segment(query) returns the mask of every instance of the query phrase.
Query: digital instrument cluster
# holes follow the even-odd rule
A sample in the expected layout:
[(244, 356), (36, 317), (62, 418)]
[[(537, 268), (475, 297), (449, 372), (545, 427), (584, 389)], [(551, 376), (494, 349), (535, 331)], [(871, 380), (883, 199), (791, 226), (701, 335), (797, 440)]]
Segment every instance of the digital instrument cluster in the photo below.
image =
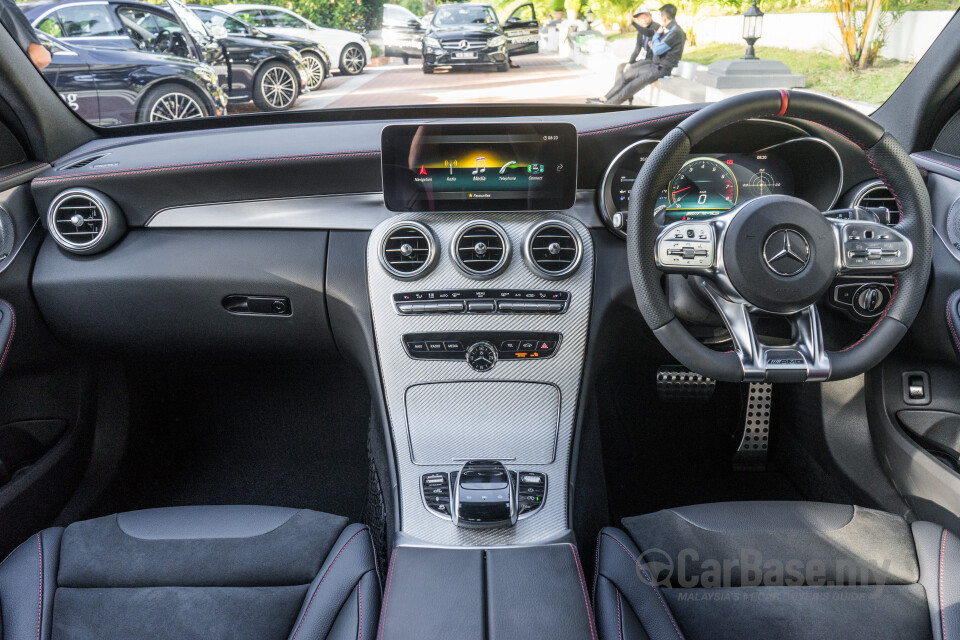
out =
[[(656, 209), (658, 220), (664, 224), (686, 220), (695, 220), (717, 216), (746, 201), (767, 195), (787, 195), (800, 197), (825, 210), (835, 203), (842, 177), (842, 168), (834, 150), (826, 143), (816, 138), (800, 138), (755, 152), (697, 153), (691, 156), (664, 187), (658, 200)], [(648, 156), (659, 142), (655, 140), (643, 140), (630, 145), (618, 154), (605, 173), (598, 198), (601, 215), (608, 227), (621, 237), (625, 236), (626, 220), (631, 189)], [(837, 176), (823, 185), (820, 174), (825, 168)], [(809, 161), (815, 161), (817, 176), (802, 167)]]

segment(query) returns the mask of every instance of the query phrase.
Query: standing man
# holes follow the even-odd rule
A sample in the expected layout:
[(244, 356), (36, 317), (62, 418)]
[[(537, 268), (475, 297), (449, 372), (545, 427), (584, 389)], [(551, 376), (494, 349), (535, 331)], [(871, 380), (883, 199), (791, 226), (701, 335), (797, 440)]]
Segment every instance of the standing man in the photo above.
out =
[(0, 0), (0, 23), (28, 55), (35, 66), (41, 70), (47, 67), (51, 61), (51, 55), (40, 43), (31, 24), (16, 5), (15, 0)]
[(681, 59), (686, 40), (686, 34), (676, 22), (677, 7), (672, 4), (665, 4), (660, 9), (661, 25), (649, 42), (649, 46), (652, 56), (625, 68), (609, 92), (603, 98), (589, 99), (589, 103), (612, 104), (617, 105), (629, 100), (641, 89), (662, 77), (668, 77)]

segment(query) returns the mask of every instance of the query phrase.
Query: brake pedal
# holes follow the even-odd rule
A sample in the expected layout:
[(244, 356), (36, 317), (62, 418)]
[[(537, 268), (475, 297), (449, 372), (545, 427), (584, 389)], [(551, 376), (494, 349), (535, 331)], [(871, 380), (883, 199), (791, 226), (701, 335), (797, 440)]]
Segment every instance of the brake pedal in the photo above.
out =
[(766, 463), (768, 450), (771, 408), (772, 404), (772, 383), (750, 383), (748, 391), (748, 396), (741, 441), (733, 457), (734, 464), (763, 467)]
[(679, 366), (668, 365), (659, 367), (657, 374), (657, 392), (660, 399), (665, 401), (702, 400), (708, 400), (715, 392), (716, 380), (685, 369)]

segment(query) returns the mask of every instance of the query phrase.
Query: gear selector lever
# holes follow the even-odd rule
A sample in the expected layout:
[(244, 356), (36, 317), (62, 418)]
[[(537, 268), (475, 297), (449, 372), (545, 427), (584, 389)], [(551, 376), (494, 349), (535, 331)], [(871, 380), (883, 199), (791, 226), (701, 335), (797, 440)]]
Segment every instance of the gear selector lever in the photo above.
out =
[(516, 475), (508, 471), (501, 462), (489, 460), (466, 461), (457, 477), (454, 499), (454, 521), (458, 526), (472, 528), (492, 528), (513, 526), (517, 521), (518, 516), (516, 482)]

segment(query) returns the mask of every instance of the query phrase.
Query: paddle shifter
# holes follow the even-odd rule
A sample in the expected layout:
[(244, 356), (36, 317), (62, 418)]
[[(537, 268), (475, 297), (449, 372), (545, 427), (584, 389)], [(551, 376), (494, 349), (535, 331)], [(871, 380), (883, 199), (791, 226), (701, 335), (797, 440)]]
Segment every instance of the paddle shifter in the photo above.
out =
[(458, 526), (472, 528), (491, 528), (513, 526), (517, 521), (518, 516), (517, 497), (515, 474), (509, 473), (501, 462), (489, 460), (466, 461), (457, 477), (453, 503), (454, 507), (453, 520)]

